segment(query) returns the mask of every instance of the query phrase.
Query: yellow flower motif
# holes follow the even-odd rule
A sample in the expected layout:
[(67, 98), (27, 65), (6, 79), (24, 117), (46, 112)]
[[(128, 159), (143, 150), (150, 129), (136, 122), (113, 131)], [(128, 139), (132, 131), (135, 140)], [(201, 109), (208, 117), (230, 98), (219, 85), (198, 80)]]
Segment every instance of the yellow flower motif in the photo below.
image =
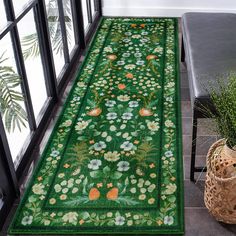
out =
[(51, 198), (49, 201), (50, 204), (53, 205), (56, 203), (56, 199), (55, 198)]
[(156, 223), (159, 225), (159, 226), (163, 224), (163, 221), (159, 220), (158, 219)]
[(112, 152), (110, 151), (104, 154), (104, 159), (105, 159), (110, 162), (114, 162), (120, 159), (120, 154), (116, 151)]
[(62, 200), (66, 200), (67, 199), (67, 195), (63, 194), (61, 195), (60, 196), (61, 201)]
[(155, 201), (155, 199), (154, 198), (150, 198), (148, 201), (149, 204), (153, 204)]

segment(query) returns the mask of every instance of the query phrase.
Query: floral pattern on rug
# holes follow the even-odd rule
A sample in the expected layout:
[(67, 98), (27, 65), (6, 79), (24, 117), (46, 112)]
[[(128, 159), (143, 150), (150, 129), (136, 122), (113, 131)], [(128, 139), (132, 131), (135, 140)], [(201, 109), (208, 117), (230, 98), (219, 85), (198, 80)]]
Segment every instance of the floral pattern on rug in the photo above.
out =
[(182, 215), (182, 165), (180, 153), (181, 143), (178, 139), (180, 130), (178, 122), (178, 76), (176, 46), (176, 19), (165, 19), (105, 18), (102, 23), (83, 65), (77, 80), (71, 92), (44, 154), (29, 186), (11, 227), (12, 233), (32, 231), (49, 232), (69, 233), (67, 226), (79, 233), (94, 232), (102, 226), (105, 233), (113, 230), (130, 232), (149, 231), (162, 232), (166, 230), (181, 231), (183, 226)]

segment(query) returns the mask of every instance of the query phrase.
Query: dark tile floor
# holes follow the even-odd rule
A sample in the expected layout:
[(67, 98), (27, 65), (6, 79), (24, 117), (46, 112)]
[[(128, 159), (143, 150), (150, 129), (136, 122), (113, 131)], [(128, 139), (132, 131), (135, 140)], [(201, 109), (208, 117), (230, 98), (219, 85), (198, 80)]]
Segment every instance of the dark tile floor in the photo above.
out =
[[(184, 172), (185, 200), (185, 236), (231, 236), (236, 235), (236, 225), (227, 225), (217, 222), (214, 218), (210, 216), (204, 205), (204, 182), (205, 174), (196, 174), (197, 183), (192, 183), (189, 179), (191, 140), (191, 117), (192, 117), (189, 91), (186, 68), (184, 64), (181, 64), (181, 96), (183, 136), (183, 150)], [(198, 165), (205, 166), (207, 149), (211, 146), (210, 145), (218, 138), (214, 130), (214, 122), (209, 119), (200, 119), (198, 130), (197, 145), (197, 151), (196, 164)], [(68, 94), (73, 83), (72, 80), (68, 85), (62, 98), (59, 106), (55, 115), (50, 123), (39, 148), (35, 150), (35, 159), (30, 168), (23, 181), (22, 188), (22, 192), (32, 172), (33, 168), (45, 145), (61, 110), (64, 101)], [(19, 202), (17, 199), (9, 215), (3, 230), (0, 235), (5, 236), (10, 221), (14, 213)]]

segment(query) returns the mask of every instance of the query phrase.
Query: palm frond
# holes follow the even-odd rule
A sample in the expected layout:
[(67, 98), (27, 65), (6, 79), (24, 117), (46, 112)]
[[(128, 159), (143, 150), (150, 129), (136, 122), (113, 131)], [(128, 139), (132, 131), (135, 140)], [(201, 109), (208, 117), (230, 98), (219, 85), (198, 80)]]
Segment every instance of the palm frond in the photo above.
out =
[(39, 45), (37, 33), (33, 33), (35, 34), (26, 35), (28, 36), (23, 37), (22, 41), (23, 55), (25, 60), (29, 58), (30, 57), (35, 57), (39, 56), (40, 52), (39, 49)]
[(0, 57), (0, 88), (1, 86), (0, 95), (0, 110), (2, 114), (4, 121), (5, 127), (6, 129), (9, 133), (14, 131), (16, 127), (21, 131), (22, 126), (26, 127), (27, 115), (21, 104), (24, 100), (23, 94), (22, 93), (18, 91), (21, 83), (21, 79), (19, 75), (16, 74), (12, 67), (6, 66), (1, 66), (1, 64), (7, 60), (7, 58), (3, 58), (3, 54)]

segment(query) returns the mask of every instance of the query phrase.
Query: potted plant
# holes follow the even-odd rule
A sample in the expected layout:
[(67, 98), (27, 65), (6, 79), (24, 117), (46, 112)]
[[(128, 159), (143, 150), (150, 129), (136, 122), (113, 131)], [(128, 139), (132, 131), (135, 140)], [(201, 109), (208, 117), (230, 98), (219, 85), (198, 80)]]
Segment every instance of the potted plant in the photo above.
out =
[(227, 223), (236, 224), (236, 75), (230, 74), (228, 77), (228, 83), (226, 84), (218, 82), (217, 90), (211, 88), (209, 93), (215, 109), (214, 112), (206, 107), (203, 108), (207, 116), (213, 117), (215, 120), (218, 133), (222, 138), (211, 146), (207, 155), (207, 170), (204, 199), (206, 206), (212, 215), (218, 220)]

